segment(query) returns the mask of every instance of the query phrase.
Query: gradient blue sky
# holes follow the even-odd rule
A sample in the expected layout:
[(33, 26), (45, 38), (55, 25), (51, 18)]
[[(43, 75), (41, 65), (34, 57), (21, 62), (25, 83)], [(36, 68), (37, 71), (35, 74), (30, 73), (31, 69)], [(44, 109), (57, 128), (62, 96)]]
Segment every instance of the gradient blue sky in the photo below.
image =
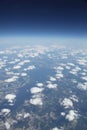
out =
[(59, 39), (63, 41), (63, 40), (68, 38), (69, 40), (67, 41), (70, 41), (70, 39), (78, 39), (78, 42), (82, 40), (83, 40), (84, 43), (86, 43), (87, 31), (87, 1), (85, 0), (1, 0), (0, 3), (0, 41), (1, 43), (4, 39), (4, 42), (7, 41), (6, 38), (12, 40), (12, 38), (16, 39), (17, 40), (19, 36), (19, 39), (23, 38), (22, 39), (22, 41), (29, 37), (30, 39), (30, 37), (34, 39), (34, 37), (38, 37), (43, 39), (43, 37), (47, 37), (45, 39), (48, 37), (49, 39), (53, 37), (54, 40), (54, 38)]

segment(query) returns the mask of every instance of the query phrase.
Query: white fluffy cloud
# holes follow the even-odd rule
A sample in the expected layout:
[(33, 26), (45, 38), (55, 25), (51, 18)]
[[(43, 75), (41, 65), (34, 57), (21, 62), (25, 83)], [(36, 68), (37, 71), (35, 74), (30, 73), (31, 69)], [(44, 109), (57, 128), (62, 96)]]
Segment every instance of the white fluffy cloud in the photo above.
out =
[(57, 73), (56, 76), (57, 79), (63, 78), (63, 74), (61, 73)]
[(50, 81), (56, 81), (56, 78), (51, 76), (50, 79)]
[(18, 76), (14, 76), (11, 78), (9, 78), (4, 81), (8, 83), (16, 81), (18, 78)]
[(30, 113), (25, 113), (24, 116), (24, 118), (28, 118), (30, 115)]
[(84, 79), (83, 80), (87, 81), (87, 76), (85, 76), (80, 78)]
[(54, 128), (51, 129), (54, 130), (64, 130), (63, 127), (59, 128), (58, 127), (54, 127)]
[(22, 67), (18, 65), (16, 66), (14, 66), (13, 69), (20, 69)]
[(53, 127), (55, 128), (52, 128), (52, 130), (61, 130), (57, 127)]
[(43, 91), (45, 89), (42, 88), (34, 87), (30, 89), (30, 92), (33, 94), (39, 93)]
[(35, 69), (36, 67), (33, 65), (29, 66), (28, 67), (24, 69), (24, 71), (31, 70)]
[(26, 74), (28, 73), (21, 73), (21, 77), (22, 75), (23, 77), (28, 75)]
[(64, 99), (61, 103), (62, 106), (64, 106), (64, 108), (68, 108), (73, 107), (73, 104), (72, 100), (68, 99), (69, 98), (64, 98)]
[(4, 115), (8, 115), (10, 113), (10, 109), (5, 108), (1, 110), (1, 114)]
[(43, 83), (37, 83), (36, 85), (39, 87), (43, 87)]
[(67, 63), (67, 65), (75, 67), (74, 66), (76, 65), (74, 64), (70, 62), (71, 63)]
[(77, 66), (69, 72), (72, 74), (77, 75), (78, 72), (81, 71), (81, 68)]
[(79, 98), (75, 95), (73, 95), (69, 98), (75, 102), (79, 102), (78, 99)]
[(16, 95), (12, 94), (7, 94), (5, 97), (6, 100), (8, 100), (8, 102), (13, 103), (13, 102), (16, 97)]
[(85, 59), (80, 59), (76, 61), (81, 65), (87, 65), (87, 60)]
[(43, 105), (42, 99), (39, 97), (35, 98), (30, 99), (30, 103), (34, 105)]
[(6, 129), (9, 130), (10, 128), (10, 123), (6, 121), (5, 124)]
[(72, 121), (77, 119), (78, 115), (76, 111), (74, 110), (70, 110), (68, 114), (67, 114), (65, 118), (69, 121)]
[(57, 88), (57, 84), (55, 84), (49, 83), (47, 86), (48, 88), (53, 89)]
[(82, 90), (87, 90), (87, 82), (82, 83), (84, 84), (80, 83), (78, 83), (77, 88), (78, 88)]

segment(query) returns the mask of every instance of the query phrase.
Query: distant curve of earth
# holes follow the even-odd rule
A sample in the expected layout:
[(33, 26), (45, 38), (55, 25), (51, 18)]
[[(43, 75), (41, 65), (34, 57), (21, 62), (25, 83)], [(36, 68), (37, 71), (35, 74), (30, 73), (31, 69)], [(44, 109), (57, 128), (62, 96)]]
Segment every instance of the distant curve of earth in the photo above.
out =
[(17, 47), (7, 48), (0, 51), (0, 130), (87, 130), (87, 51), (80, 49), (75, 50), (73, 49), (68, 49), (62, 46), (54, 45), (48, 46), (36, 45), (34, 46), (29, 46)]

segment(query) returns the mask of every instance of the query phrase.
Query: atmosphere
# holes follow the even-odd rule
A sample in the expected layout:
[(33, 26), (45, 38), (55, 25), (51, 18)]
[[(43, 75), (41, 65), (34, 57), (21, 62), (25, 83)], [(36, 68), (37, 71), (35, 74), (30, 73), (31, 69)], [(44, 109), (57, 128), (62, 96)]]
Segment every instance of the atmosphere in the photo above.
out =
[(83, 38), (87, 36), (87, 1), (85, 0), (2, 0), (0, 2), (0, 37), (11, 37), (15, 36), (19, 37), (32, 36), (38, 36), (55, 37), (53, 36), (60, 37), (78, 37)]

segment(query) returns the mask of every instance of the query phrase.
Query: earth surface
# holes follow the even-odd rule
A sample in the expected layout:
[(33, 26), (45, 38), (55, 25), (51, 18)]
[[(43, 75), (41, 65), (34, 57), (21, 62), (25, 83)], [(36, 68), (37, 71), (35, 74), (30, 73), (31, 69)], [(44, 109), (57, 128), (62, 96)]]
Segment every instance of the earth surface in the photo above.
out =
[(80, 49), (71, 49), (73, 48), (67, 49), (66, 47), (55, 45), (48, 46), (42, 45), (34, 45), (32, 46), (26, 46), (7, 48), (0, 50), (0, 130), (87, 130), (87, 51)]

